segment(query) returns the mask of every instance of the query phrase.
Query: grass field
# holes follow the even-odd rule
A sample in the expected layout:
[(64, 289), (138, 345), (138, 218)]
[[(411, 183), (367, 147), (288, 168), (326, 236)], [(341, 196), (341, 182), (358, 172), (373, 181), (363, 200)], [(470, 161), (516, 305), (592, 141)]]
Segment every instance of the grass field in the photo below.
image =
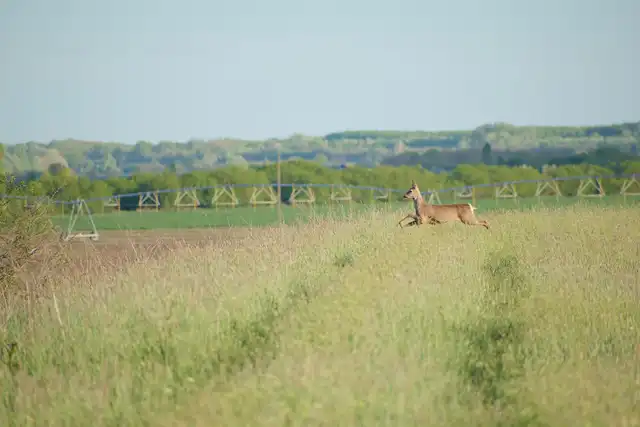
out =
[[(128, 211), (92, 215), (98, 230), (117, 230), (121, 229), (138, 230), (172, 229), (251, 226), (253, 227), (278, 224), (278, 211), (273, 207), (261, 207), (257, 208), (243, 206), (235, 208), (173, 211), (166, 210), (138, 212)], [(375, 205), (361, 204), (350, 204), (348, 205), (334, 205), (302, 206), (296, 207), (282, 206), (283, 219), (286, 224), (294, 224), (307, 221), (312, 218), (322, 218), (331, 217), (335, 219), (375, 209), (393, 209), (393, 206), (379, 204)], [(68, 216), (55, 216), (52, 221), (57, 225), (66, 227)], [(87, 217), (79, 217), (77, 224), (85, 229), (89, 225)]]
[[(94, 221), (98, 230), (142, 230), (175, 229), (272, 225), (278, 222), (278, 214), (275, 207), (239, 207), (223, 209), (200, 209), (188, 211), (167, 211), (129, 212), (93, 214)], [(521, 198), (516, 201), (507, 199), (493, 200), (478, 200), (476, 204), (481, 212), (509, 209), (524, 211), (543, 206), (568, 206), (576, 204), (595, 206), (617, 206), (638, 204), (640, 199), (627, 198), (626, 204), (622, 197), (608, 196), (601, 199), (593, 198), (558, 198), (553, 197), (541, 198)], [(359, 203), (292, 207), (283, 205), (283, 219), (286, 224), (305, 222), (314, 217), (339, 219), (349, 215), (358, 214), (373, 209), (379, 210), (384, 209), (391, 211), (400, 208), (411, 209), (409, 202), (389, 203), (379, 203), (372, 205)], [(54, 223), (63, 228), (67, 227), (69, 217), (60, 215), (53, 218)], [(79, 217), (76, 229), (89, 229), (88, 217)], [(453, 200), (442, 200), (443, 203), (453, 203)]]
[(202, 248), (184, 245), (154, 260), (143, 260), (110, 269), (95, 262), (90, 271), (67, 272), (55, 292), (29, 304), (27, 312), (4, 308), (0, 322), (0, 339), (19, 343), (13, 356), (6, 350), (0, 370), (0, 426), (232, 426), (239, 425), (272, 426), (640, 426), (640, 278), (639, 261), (640, 209), (636, 207), (575, 206), (558, 209), (487, 213), (492, 229), (454, 225), (398, 229), (396, 213), (370, 211), (356, 216), (277, 228), (254, 229), (251, 236)]

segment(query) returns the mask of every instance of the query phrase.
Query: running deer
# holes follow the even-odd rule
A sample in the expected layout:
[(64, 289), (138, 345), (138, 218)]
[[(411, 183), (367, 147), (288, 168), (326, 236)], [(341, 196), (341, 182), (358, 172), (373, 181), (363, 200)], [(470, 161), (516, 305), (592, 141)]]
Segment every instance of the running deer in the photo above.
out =
[(405, 225), (410, 226), (418, 226), (425, 223), (431, 225), (441, 224), (451, 221), (459, 221), (466, 225), (474, 225), (483, 226), (489, 230), (489, 225), (487, 221), (477, 219), (474, 214), (475, 207), (468, 203), (458, 204), (452, 204), (434, 205), (425, 202), (415, 181), (412, 181), (412, 185), (408, 191), (403, 196), (404, 199), (412, 199), (414, 205), (415, 213), (410, 214), (400, 220), (399, 225), (403, 227), (402, 221), (410, 218), (414, 220)]

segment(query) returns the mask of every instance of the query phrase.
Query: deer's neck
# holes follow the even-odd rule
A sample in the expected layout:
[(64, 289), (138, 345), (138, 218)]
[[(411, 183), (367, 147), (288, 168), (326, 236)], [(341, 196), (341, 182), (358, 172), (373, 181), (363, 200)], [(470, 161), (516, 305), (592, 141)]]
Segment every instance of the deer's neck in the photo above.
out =
[(419, 216), (423, 216), (424, 210), (426, 208), (426, 204), (423, 199), (424, 198), (420, 197), (413, 200), (415, 212), (415, 214)]

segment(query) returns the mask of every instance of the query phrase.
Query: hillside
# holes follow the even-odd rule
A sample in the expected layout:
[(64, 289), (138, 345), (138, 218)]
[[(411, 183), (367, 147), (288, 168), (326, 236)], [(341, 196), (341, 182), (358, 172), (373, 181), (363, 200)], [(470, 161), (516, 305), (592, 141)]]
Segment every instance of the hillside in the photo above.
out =
[(460, 163), (479, 158), (482, 147), (489, 143), (496, 154), (507, 163), (515, 158), (529, 157), (535, 153), (546, 153), (540, 161), (546, 162), (550, 159), (576, 155), (603, 145), (619, 147), (635, 154), (640, 137), (640, 126), (640, 122), (584, 127), (550, 127), (516, 126), (504, 123), (482, 125), (473, 130), (428, 132), (424, 131), (347, 131), (328, 134), (323, 137), (295, 134), (285, 139), (271, 139), (260, 141), (233, 139), (193, 140), (185, 142), (161, 141), (156, 144), (142, 140), (134, 145), (115, 142), (84, 141), (71, 139), (51, 141), (47, 144), (34, 142), (6, 146), (2, 165), (5, 171), (18, 174), (43, 172), (56, 165), (68, 166), (80, 175), (92, 177), (120, 176), (142, 171), (159, 171), (169, 168), (178, 172), (215, 168), (227, 165), (244, 165), (275, 161), (279, 143), (283, 160), (294, 159), (314, 160), (328, 165), (355, 164), (370, 166), (381, 164), (418, 164), (435, 169), (449, 169)]

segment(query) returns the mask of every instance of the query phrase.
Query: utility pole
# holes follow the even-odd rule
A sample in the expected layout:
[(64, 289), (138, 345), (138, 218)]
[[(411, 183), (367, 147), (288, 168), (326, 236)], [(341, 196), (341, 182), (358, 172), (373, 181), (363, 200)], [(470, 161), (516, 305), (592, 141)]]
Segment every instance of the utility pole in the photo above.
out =
[(282, 204), (281, 179), (281, 167), (280, 144), (278, 144), (277, 149), (277, 161), (276, 165), (277, 181), (277, 201), (278, 219), (279, 225), (283, 225)]

